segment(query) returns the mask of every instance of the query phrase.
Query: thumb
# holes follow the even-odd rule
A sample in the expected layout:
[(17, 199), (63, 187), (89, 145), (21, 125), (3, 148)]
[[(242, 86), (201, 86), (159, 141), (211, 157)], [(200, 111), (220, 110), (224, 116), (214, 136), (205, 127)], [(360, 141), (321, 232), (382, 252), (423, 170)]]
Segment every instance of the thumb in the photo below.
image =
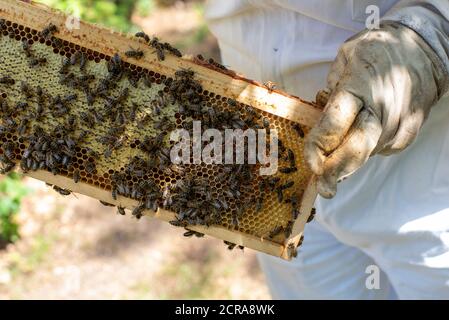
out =
[(323, 165), (327, 156), (335, 150), (342, 142), (357, 116), (363, 105), (362, 101), (358, 98), (345, 90), (338, 90), (332, 94), (321, 118), (318, 123), (310, 132), (305, 141), (304, 155), (306, 161), (314, 173), (318, 175), (322, 175), (324, 169)]
[(337, 183), (339, 179), (347, 177), (361, 167), (368, 159), (377, 145), (382, 132), (382, 126), (380, 120), (372, 113), (368, 110), (364, 109), (357, 117), (356, 121), (344, 141), (325, 161), (323, 165), (323, 174), (318, 177), (318, 191), (324, 198), (331, 198), (336, 194)]

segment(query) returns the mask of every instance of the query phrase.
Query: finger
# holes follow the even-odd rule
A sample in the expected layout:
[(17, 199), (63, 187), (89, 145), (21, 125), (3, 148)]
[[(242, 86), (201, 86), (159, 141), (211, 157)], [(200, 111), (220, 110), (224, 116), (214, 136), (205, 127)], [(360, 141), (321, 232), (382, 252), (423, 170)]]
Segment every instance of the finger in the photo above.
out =
[(333, 91), (337, 86), (343, 74), (348, 62), (344, 51), (340, 50), (337, 56), (331, 66), (327, 77), (327, 88), (331, 91)]
[(337, 190), (337, 181), (350, 175), (362, 166), (368, 159), (377, 145), (382, 132), (382, 127), (380, 119), (368, 110), (364, 109), (358, 116), (346, 139), (327, 159), (324, 164), (324, 171), (322, 175), (318, 177), (318, 191), (320, 195), (326, 198), (332, 198), (335, 194)]
[(345, 90), (339, 90), (332, 94), (326, 106), (322, 117), (319, 122), (310, 132), (305, 143), (305, 158), (312, 171), (319, 176), (323, 173), (323, 164), (327, 155), (336, 149), (343, 140), (363, 105), (361, 100)]
[(401, 122), (396, 134), (391, 141), (387, 145), (383, 146), (378, 146), (375, 152), (378, 152), (383, 155), (390, 155), (401, 151), (408, 147), (415, 139), (417, 136), (421, 127), (424, 122), (426, 117), (424, 112), (416, 112), (413, 114), (409, 115), (403, 119), (401, 119)]
[(350, 61), (354, 55), (354, 51), (357, 47), (359, 41), (349, 41), (352, 39), (348, 39), (340, 48), (337, 56), (331, 66), (327, 79), (327, 87), (333, 92), (339, 85), (341, 81), (343, 75)]

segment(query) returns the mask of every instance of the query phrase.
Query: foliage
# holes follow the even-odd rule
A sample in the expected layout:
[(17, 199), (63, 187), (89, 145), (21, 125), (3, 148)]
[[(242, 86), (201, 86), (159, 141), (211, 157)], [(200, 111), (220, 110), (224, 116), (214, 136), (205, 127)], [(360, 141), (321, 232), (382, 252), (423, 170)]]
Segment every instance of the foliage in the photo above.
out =
[(150, 0), (138, 0), (136, 4), (135, 11), (137, 14), (143, 17), (147, 17), (150, 13), (155, 8), (155, 4), (154, 1)]
[(8, 175), (3, 177), (0, 181), (0, 238), (5, 241), (10, 242), (16, 241), (19, 237), (18, 225), (15, 219), (16, 214), (19, 212), (21, 200), (29, 191), (27, 188), (22, 185), (20, 175), (16, 173), (11, 173)]
[(131, 17), (135, 9), (139, 15), (143, 16), (148, 15), (149, 11), (153, 8), (153, 0), (37, 0), (37, 1), (59, 10), (78, 16), (83, 20), (104, 25), (120, 31), (127, 32), (135, 31), (133, 25), (131, 22)]

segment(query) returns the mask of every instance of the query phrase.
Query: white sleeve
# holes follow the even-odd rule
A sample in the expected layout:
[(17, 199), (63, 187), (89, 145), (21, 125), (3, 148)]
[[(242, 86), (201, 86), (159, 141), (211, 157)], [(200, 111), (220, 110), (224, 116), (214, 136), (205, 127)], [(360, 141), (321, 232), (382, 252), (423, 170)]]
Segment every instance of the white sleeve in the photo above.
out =
[(446, 69), (449, 73), (449, 0), (400, 0), (391, 10), (386, 13), (382, 19), (384, 21), (396, 21), (412, 29), (422, 36), (434, 50), (440, 58)]

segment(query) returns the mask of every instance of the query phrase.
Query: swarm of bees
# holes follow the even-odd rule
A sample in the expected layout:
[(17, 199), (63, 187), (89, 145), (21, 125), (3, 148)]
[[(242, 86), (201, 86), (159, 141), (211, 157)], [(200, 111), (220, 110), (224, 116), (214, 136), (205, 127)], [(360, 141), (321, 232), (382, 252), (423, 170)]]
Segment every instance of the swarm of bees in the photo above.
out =
[(229, 75), (234, 76), (236, 75), (235, 71), (229, 69), (225, 66), (219, 63), (213, 59), (211, 58), (207, 59), (205, 58), (200, 54), (198, 54), (194, 59), (194, 61), (209, 68), (225, 73)]
[[(55, 175), (70, 173), (75, 184), (85, 180), (84, 173), (93, 176), (98, 172), (97, 161), (110, 158), (122, 148), (131, 144), (127, 131), (127, 126), (133, 126), (143, 130), (152, 124), (158, 134), (141, 136), (136, 144), (140, 156), (132, 156), (123, 168), (114, 170), (110, 177), (112, 199), (117, 200), (120, 196), (137, 200), (138, 204), (132, 211), (131, 215), (139, 220), (147, 210), (157, 211), (161, 207), (177, 214), (170, 223), (175, 226), (186, 228), (185, 237), (201, 237), (205, 235), (187, 228), (196, 225), (212, 226), (222, 224), (224, 218), (231, 210), (231, 203), (236, 209), (232, 211), (232, 227), (238, 231), (244, 214), (251, 207), (258, 213), (265, 207), (267, 193), (274, 193), (280, 203), (289, 203), (291, 207), (291, 218), (286, 225), (278, 225), (266, 237), (273, 239), (281, 235), (290, 236), (294, 221), (299, 215), (299, 196), (291, 191), (296, 183), (287, 177), (298, 170), (294, 152), (286, 147), (279, 138), (278, 143), (282, 165), (278, 176), (262, 178), (256, 174), (257, 165), (243, 164), (222, 165), (216, 179), (221, 186), (222, 193), (214, 194), (209, 181), (187, 173), (184, 166), (174, 165), (171, 161), (167, 135), (179, 125), (163, 112), (170, 106), (177, 105), (179, 114), (187, 120), (180, 125), (187, 130), (192, 130), (192, 120), (201, 120), (202, 130), (213, 128), (220, 130), (231, 129), (265, 129), (270, 133), (270, 121), (263, 117), (250, 106), (239, 108), (239, 102), (230, 98), (224, 101), (228, 108), (217, 107), (201, 94), (204, 90), (191, 69), (181, 69), (175, 72), (173, 77), (164, 79), (163, 90), (159, 90), (149, 103), (152, 113), (142, 113), (148, 106), (138, 105), (131, 97), (130, 88), (122, 86), (121, 79), (127, 79), (130, 85), (137, 88), (141, 79), (130, 72), (122, 60), (120, 53), (116, 53), (106, 62), (107, 72), (99, 77), (89, 73), (89, 61), (85, 52), (77, 51), (67, 57), (63, 56), (56, 76), (60, 85), (68, 90), (67, 94), (51, 95), (42, 87), (32, 85), (23, 79), (14, 79), (11, 74), (0, 74), (0, 89), (19, 91), (21, 98), (13, 107), (7, 98), (0, 97), (0, 138), (7, 133), (18, 134), (26, 148), (20, 147), (18, 143), (10, 141), (0, 145), (0, 174), (8, 173), (18, 164), (23, 172), (45, 170)], [(159, 60), (164, 60), (167, 53), (181, 58), (181, 52), (169, 44), (140, 32), (135, 35), (155, 50)], [(22, 41), (22, 54), (31, 69), (47, 64), (47, 59), (36, 55), (30, 42)], [(38, 34), (56, 47), (62, 46), (62, 40), (55, 37), (59, 28), (51, 24)], [(177, 181), (162, 186), (151, 178), (154, 172), (178, 176)], [(129, 58), (140, 59), (144, 58), (144, 50), (131, 48), (123, 54)], [(216, 61), (198, 56), (197, 58), (221, 70), (228, 70)], [(76, 153), (81, 149), (87, 150), (85, 159), (75, 167)], [(32, 123), (52, 119), (51, 131)], [(61, 195), (69, 195), (72, 191), (56, 186), (50, 186)], [(88, 147), (93, 138), (104, 149), (95, 151)], [(300, 138), (304, 138), (304, 131), (297, 123), (292, 126)], [(82, 101), (87, 107), (80, 111), (74, 110), (73, 104)], [(152, 83), (147, 77), (142, 78), (145, 88), (152, 88)], [(230, 250), (243, 247), (230, 242), (224, 242)], [(96, 128), (106, 126), (102, 135), (94, 135)], [(125, 208), (117, 206), (118, 215), (126, 215)], [(251, 195), (258, 184), (259, 192), (257, 197)], [(114, 206), (107, 202), (101, 201), (103, 205)], [(0, 20), (1, 29), (6, 21)]]
[[(172, 46), (166, 42), (160, 42), (158, 38), (154, 36), (151, 39), (148, 35), (143, 32), (136, 32), (135, 36), (144, 40), (145, 43), (154, 48), (158, 58), (161, 61), (165, 60), (165, 53), (167, 52), (174, 55), (178, 57), (182, 57), (182, 53), (177, 49)], [(133, 49), (130, 51), (128, 51), (127, 56), (132, 57), (139, 58), (143, 57), (143, 52), (134, 50)]]

